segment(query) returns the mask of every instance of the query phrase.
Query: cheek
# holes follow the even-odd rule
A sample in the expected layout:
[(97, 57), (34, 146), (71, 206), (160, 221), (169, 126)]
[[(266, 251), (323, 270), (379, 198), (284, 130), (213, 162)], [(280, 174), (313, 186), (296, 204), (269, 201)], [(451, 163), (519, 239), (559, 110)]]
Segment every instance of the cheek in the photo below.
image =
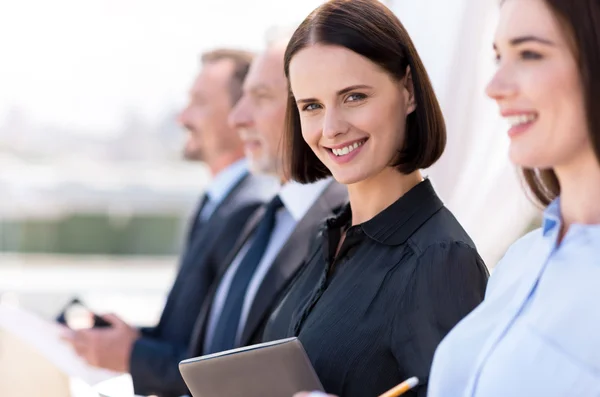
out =
[(306, 118), (301, 118), (301, 126), (302, 134), (303, 138), (308, 145), (315, 150), (318, 146), (322, 135), (319, 121), (316, 117), (312, 117), (308, 118), (304, 117)]
[(578, 73), (574, 65), (557, 64), (549, 66), (528, 75), (524, 82), (528, 96), (533, 102), (533, 106), (538, 110), (544, 119), (544, 131), (551, 132), (554, 138), (563, 141), (575, 138), (574, 134), (586, 130), (585, 104), (583, 97), (583, 90), (578, 78)]
[(384, 105), (368, 109), (358, 114), (353, 117), (352, 124), (357, 128), (376, 138), (380, 145), (385, 147), (392, 151), (399, 147), (400, 143), (403, 139), (404, 133), (405, 116), (400, 110), (399, 106)]
[(563, 84), (560, 80), (561, 75), (557, 73), (556, 67), (549, 65), (544, 67), (530, 68), (519, 73), (519, 85), (520, 91), (523, 95), (530, 103), (533, 108), (542, 114), (546, 113), (546, 117), (552, 115), (553, 109), (558, 101), (557, 100), (564, 90)]

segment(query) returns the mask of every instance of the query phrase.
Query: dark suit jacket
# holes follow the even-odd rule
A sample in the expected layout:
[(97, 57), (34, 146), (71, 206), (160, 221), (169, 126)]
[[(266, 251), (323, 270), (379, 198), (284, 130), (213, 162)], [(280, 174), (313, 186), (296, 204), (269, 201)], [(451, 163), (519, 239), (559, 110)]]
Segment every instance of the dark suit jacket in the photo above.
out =
[(194, 219), (186, 247), (183, 254), (179, 271), (157, 326), (140, 330), (143, 336), (135, 342), (131, 355), (130, 368), (136, 395), (157, 395), (161, 397), (179, 396), (188, 392), (178, 370), (178, 362), (186, 358), (194, 325), (209, 289), (219, 272), (219, 267), (228, 257), (249, 217), (276, 192), (278, 187), (274, 180), (246, 174), (233, 188), (202, 227), (198, 230)]
[[(331, 182), (321, 194), (305, 215), (298, 223), (291, 235), (278, 254), (261, 284), (251, 307), (241, 338), (241, 346), (257, 343), (261, 338), (263, 329), (271, 312), (295, 275), (301, 269), (311, 243), (316, 236), (320, 227), (325, 219), (331, 216), (347, 202), (347, 192), (346, 187), (335, 182)], [(206, 329), (213, 300), (222, 277), (240, 249), (251, 235), (261, 219), (265, 209), (263, 206), (251, 217), (225, 266), (220, 269), (218, 279), (211, 287), (198, 318), (189, 353), (190, 357), (202, 355)]]

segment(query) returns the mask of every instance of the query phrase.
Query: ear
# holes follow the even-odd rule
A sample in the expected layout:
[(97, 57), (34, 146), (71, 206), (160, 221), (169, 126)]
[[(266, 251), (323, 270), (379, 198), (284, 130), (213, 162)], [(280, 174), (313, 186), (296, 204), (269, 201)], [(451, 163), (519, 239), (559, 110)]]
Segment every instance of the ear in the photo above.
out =
[(414, 86), (412, 76), (412, 72), (409, 65), (407, 66), (404, 79), (403, 80), (404, 92), (406, 96), (407, 110), (406, 114), (408, 115), (415, 111), (416, 107), (417, 107), (414, 92)]

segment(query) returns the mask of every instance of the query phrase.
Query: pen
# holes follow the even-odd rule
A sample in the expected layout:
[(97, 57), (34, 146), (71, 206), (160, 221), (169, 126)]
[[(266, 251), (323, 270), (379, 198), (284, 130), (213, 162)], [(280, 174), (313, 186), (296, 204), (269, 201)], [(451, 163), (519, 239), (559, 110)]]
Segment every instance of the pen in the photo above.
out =
[(395, 387), (380, 395), (379, 397), (397, 397), (403, 394), (418, 385), (419, 381), (417, 377), (411, 377)]

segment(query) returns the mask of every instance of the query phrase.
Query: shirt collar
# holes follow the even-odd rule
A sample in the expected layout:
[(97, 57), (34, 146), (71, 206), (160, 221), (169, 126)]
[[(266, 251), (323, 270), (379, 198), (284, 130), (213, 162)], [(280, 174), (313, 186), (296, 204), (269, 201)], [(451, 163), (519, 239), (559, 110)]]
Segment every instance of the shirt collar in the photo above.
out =
[(283, 185), (279, 193), (279, 195), (285, 207), (296, 221), (301, 220), (328, 185), (330, 184), (332, 178), (328, 178), (309, 184), (303, 184), (293, 181), (288, 182)]
[(557, 198), (551, 202), (545, 210), (543, 216), (542, 228), (544, 236), (547, 236), (551, 231), (560, 226), (561, 221), (560, 206), (560, 200), (561, 199)]
[(206, 193), (210, 201), (214, 203), (220, 203), (236, 184), (248, 172), (247, 161), (248, 160), (242, 159), (230, 165), (217, 174), (210, 183), (206, 190)]
[[(395, 202), (371, 219), (359, 225), (368, 237), (382, 244), (394, 246), (405, 243), (411, 235), (433, 215), (443, 207), (443, 203), (437, 195), (429, 179), (425, 179), (401, 197)], [(340, 227), (348, 224), (351, 220), (351, 208), (348, 204), (338, 216), (328, 221), (328, 225), (332, 227)]]

